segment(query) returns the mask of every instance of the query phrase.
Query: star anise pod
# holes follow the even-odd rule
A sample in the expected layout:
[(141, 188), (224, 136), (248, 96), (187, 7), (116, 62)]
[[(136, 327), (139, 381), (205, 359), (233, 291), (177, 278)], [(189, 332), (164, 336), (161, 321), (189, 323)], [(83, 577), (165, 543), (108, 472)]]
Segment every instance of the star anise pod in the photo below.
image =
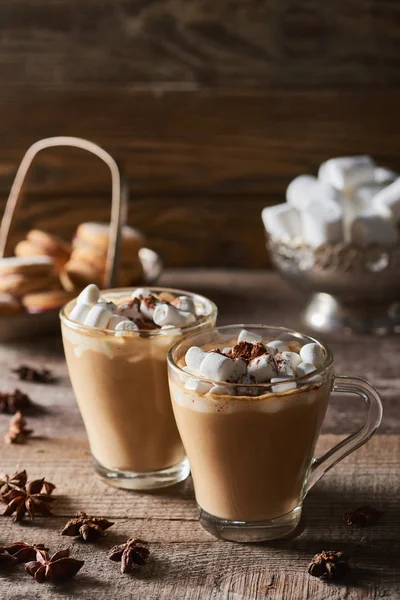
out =
[(348, 569), (348, 557), (341, 551), (323, 551), (319, 554), (315, 554), (308, 567), (308, 573), (313, 576), (328, 580), (336, 580), (342, 578)]
[(52, 372), (45, 368), (39, 369), (26, 365), (22, 365), (17, 368), (12, 370), (12, 372), (16, 373), (20, 380), (38, 383), (50, 383), (54, 382), (54, 378)]
[(55, 583), (69, 579), (75, 576), (83, 566), (84, 561), (70, 558), (70, 551), (68, 548), (57, 552), (50, 557), (48, 552), (43, 550), (37, 550), (36, 555), (36, 560), (25, 563), (25, 570), (30, 575), (39, 583), (43, 583), (47, 581)]
[(383, 516), (383, 512), (366, 505), (367, 506), (359, 506), (354, 510), (350, 510), (344, 513), (343, 518), (347, 525), (352, 526), (361, 527), (368, 526), (376, 524), (379, 519)]
[(5, 494), (2, 499), (7, 503), (7, 507), (3, 514), (5, 516), (11, 516), (15, 511), (14, 522), (22, 521), (27, 512), (33, 521), (37, 512), (44, 516), (49, 516), (52, 514), (50, 510), (49, 504), (57, 499), (51, 495), (55, 486), (44, 479), (35, 480), (27, 484), (25, 488), (15, 487)]
[(9, 426), (9, 430), (4, 437), (5, 442), (8, 444), (13, 444), (18, 443), (22, 444), (25, 443), (29, 435), (33, 434), (33, 430), (26, 428), (26, 421), (19, 410), (11, 419)]
[(20, 410), (23, 410), (30, 407), (32, 404), (31, 400), (28, 395), (22, 392), (18, 389), (16, 389), (12, 392), (0, 392), (0, 413), (4, 413), (13, 414)]
[(0, 548), (0, 569), (6, 568), (13, 567), (17, 564), (18, 564), (18, 559), (13, 556), (5, 549), (4, 548)]
[(118, 545), (113, 547), (110, 552), (109, 559), (115, 562), (121, 562), (121, 573), (125, 573), (131, 571), (136, 566), (144, 565), (150, 553), (150, 551), (145, 546), (149, 544), (145, 541), (137, 538), (129, 538), (125, 544)]
[(24, 488), (27, 482), (27, 474), (26, 470), (20, 471), (22, 472), (17, 472), (10, 476), (4, 473), (0, 474), (0, 494), (3, 496), (10, 490), (16, 487)]
[(23, 542), (14, 542), (14, 543), (0, 547), (0, 553), (5, 552), (12, 556), (14, 558), (20, 563), (25, 563), (29, 561), (35, 560), (37, 550), (41, 550), (48, 551), (44, 544), (35, 544), (31, 545)]
[(61, 535), (72, 536), (80, 536), (85, 541), (90, 542), (95, 540), (101, 536), (104, 536), (104, 531), (113, 525), (113, 523), (104, 518), (87, 515), (85, 512), (79, 512), (77, 517), (68, 521), (65, 526), (61, 534)]

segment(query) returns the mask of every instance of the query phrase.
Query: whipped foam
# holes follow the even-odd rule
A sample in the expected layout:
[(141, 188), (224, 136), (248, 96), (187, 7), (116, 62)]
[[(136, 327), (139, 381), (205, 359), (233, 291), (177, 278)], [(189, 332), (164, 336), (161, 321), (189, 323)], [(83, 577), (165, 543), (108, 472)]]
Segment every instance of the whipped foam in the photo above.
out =
[(174, 382), (170, 382), (171, 394), (174, 402), (183, 407), (198, 412), (207, 413), (230, 414), (244, 412), (261, 412), (273, 414), (289, 408), (295, 403), (302, 403), (306, 405), (310, 405), (329, 395), (329, 386), (322, 384), (318, 387), (303, 386), (303, 388), (293, 389), (278, 394), (270, 393), (265, 393), (261, 396), (254, 397), (244, 396), (231, 396), (215, 395), (210, 392), (204, 395), (202, 395), (194, 391), (186, 389), (182, 386)]

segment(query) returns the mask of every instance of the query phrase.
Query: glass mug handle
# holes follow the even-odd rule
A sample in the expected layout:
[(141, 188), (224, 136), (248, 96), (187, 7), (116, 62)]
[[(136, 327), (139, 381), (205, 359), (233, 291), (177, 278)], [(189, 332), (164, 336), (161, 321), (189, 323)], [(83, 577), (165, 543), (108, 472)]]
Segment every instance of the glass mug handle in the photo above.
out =
[(307, 483), (306, 494), (324, 474), (344, 458), (368, 441), (372, 436), (381, 423), (383, 409), (380, 397), (378, 393), (372, 385), (363, 379), (341, 376), (335, 376), (333, 388), (334, 392), (355, 394), (364, 399), (368, 407), (368, 413), (365, 422), (361, 428), (347, 437), (320, 457), (314, 458), (311, 467)]

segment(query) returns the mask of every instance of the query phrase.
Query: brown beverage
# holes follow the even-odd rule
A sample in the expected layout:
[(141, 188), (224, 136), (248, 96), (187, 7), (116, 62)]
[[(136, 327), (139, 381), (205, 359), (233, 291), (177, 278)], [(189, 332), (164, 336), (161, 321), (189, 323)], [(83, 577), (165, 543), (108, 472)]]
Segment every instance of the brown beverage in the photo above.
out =
[[(168, 353), (169, 379), (173, 408), (178, 428), (190, 462), (201, 525), (216, 536), (235, 541), (258, 541), (275, 539), (293, 531), (300, 520), (303, 500), (307, 492), (328, 469), (369, 439), (381, 422), (382, 408), (379, 396), (371, 385), (363, 380), (333, 376), (333, 357), (329, 350), (313, 338), (278, 327), (232, 325), (190, 335), (174, 345)], [(369, 410), (366, 422), (360, 431), (350, 436), (322, 457), (314, 460), (314, 452), (333, 386), (337, 392), (356, 393), (368, 402)]]
[[(62, 319), (62, 330), (64, 347), (70, 378), (86, 429), (97, 473), (106, 478), (108, 483), (131, 489), (149, 489), (171, 484), (185, 478), (189, 472), (189, 467), (172, 412), (168, 385), (166, 356), (170, 345), (183, 336), (184, 329), (178, 327), (150, 328), (151, 324), (143, 319), (135, 321), (143, 328), (131, 331), (119, 331), (77, 323), (68, 318), (74, 303), (66, 307)], [(199, 329), (209, 327), (215, 322), (216, 312), (214, 305), (207, 299), (184, 292), (193, 299), (201, 314), (188, 329)], [(113, 290), (102, 293), (98, 304), (105, 300), (117, 304), (114, 315), (118, 313), (118, 306), (125, 306), (132, 290)], [(173, 297), (179, 292), (157, 289), (151, 291)], [(134, 305), (129, 310), (136, 310)]]
[(288, 513), (297, 507), (304, 483), (327, 407), (330, 390), (330, 381), (326, 381), (315, 389), (293, 390), (278, 395), (268, 393), (257, 398), (242, 396), (201, 396), (172, 384), (171, 391), (175, 416), (191, 466), (198, 504), (207, 512), (220, 518), (236, 521), (257, 521), (274, 518)]

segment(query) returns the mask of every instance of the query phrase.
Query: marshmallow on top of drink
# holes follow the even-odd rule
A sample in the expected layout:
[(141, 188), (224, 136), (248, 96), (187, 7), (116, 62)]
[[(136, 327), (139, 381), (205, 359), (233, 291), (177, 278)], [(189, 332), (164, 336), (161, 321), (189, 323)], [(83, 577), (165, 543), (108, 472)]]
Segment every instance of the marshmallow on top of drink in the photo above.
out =
[(188, 296), (174, 295), (168, 292), (162, 292), (158, 295), (144, 288), (138, 288), (133, 291), (129, 300), (116, 304), (101, 298), (99, 288), (94, 284), (90, 284), (78, 296), (74, 307), (69, 315), (69, 319), (78, 323), (95, 328), (114, 330), (116, 336), (125, 336), (137, 331), (148, 330), (159, 330), (166, 333), (172, 330), (176, 331), (192, 325), (203, 316), (200, 308), (196, 306), (192, 298)]
[[(307, 375), (316, 370), (325, 360), (324, 350), (319, 344), (315, 343), (306, 344), (301, 347), (297, 342), (289, 342), (278, 340), (263, 343), (262, 337), (246, 330), (241, 330), (236, 343), (231, 347), (227, 347), (222, 350), (214, 349), (207, 351), (199, 347), (193, 346), (187, 350), (183, 370), (194, 377), (201, 377), (205, 379), (188, 378), (185, 384), (185, 388), (203, 395), (210, 393), (218, 395), (258, 396), (266, 393), (266, 388), (261, 387), (250, 387), (250, 384), (274, 384), (268, 389), (273, 393), (283, 393), (297, 388), (297, 383), (289, 380)], [(218, 382), (228, 384), (237, 384), (234, 386), (218, 385)], [(214, 384), (203, 379), (212, 380)]]
[(349, 242), (361, 248), (376, 244), (390, 246), (398, 243), (400, 219), (400, 176), (392, 170), (382, 167), (378, 167), (371, 156), (355, 156), (332, 158), (320, 165), (317, 177), (309, 175), (299, 175), (289, 185), (286, 192), (286, 203), (265, 208), (261, 214), (266, 231), (272, 239), (290, 240), (295, 238), (312, 247), (317, 247), (323, 244), (334, 244), (342, 242)]

